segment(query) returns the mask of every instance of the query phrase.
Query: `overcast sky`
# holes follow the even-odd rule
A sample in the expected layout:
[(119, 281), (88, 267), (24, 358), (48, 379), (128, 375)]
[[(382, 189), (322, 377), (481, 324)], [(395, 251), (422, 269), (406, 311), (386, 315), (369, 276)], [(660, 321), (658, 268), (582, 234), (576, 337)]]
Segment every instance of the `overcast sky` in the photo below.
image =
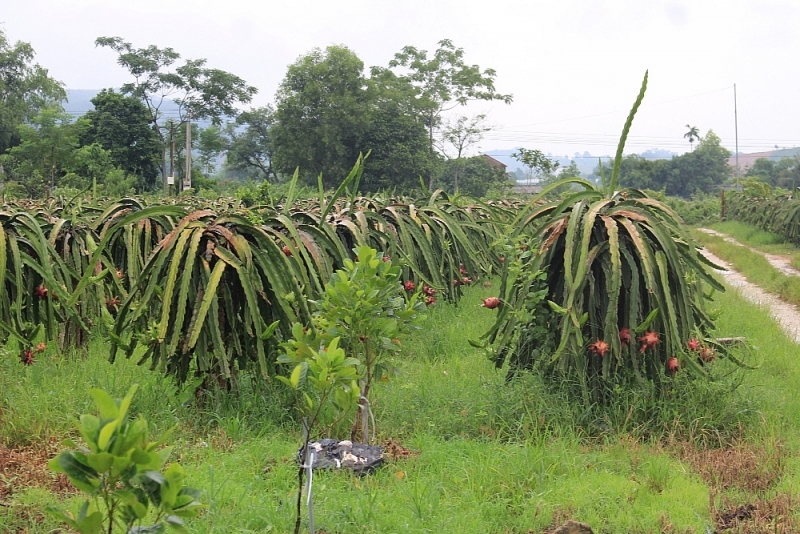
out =
[(469, 115), (487, 112), (494, 127), (478, 147), (484, 152), (525, 146), (562, 156), (587, 151), (594, 155), (613, 154), (621, 130), (647, 68), (651, 74), (648, 91), (633, 126), (625, 153), (661, 148), (681, 153), (689, 149), (686, 124), (698, 127), (702, 135), (712, 128), (732, 151), (735, 145), (733, 84), (737, 84), (739, 149), (746, 153), (800, 145), (799, 0), (544, 0), (479, 2), (472, 0), (286, 0), (179, 1), (175, 0), (0, 0), (0, 22), (10, 41), (29, 41), (36, 52), (36, 61), (70, 89), (117, 87), (131, 79), (116, 63), (115, 52), (94, 47), (98, 36), (119, 36), (137, 46), (173, 47), (184, 58), (208, 58), (208, 66), (232, 72), (259, 88), (254, 105), (270, 104), (288, 65), (313, 48), (336, 44), (349, 46), (367, 65), (386, 65), (403, 46), (410, 45), (433, 52), (439, 40), (447, 38), (465, 50), (465, 62), (497, 70), (497, 91), (514, 94), (513, 104), (474, 104), (456, 111)]

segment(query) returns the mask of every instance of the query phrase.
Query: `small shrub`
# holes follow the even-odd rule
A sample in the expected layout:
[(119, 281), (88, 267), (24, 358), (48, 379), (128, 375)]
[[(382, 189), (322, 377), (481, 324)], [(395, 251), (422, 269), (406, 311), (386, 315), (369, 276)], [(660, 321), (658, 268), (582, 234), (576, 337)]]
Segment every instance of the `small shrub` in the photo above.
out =
[[(48, 509), (74, 529), (84, 534), (111, 533), (116, 525), (121, 525), (127, 533), (162, 533), (167, 526), (178, 532), (187, 532), (182, 519), (196, 516), (203, 506), (198, 502), (199, 491), (186, 487), (183, 468), (175, 462), (163, 469), (171, 453), (171, 447), (163, 447), (171, 431), (155, 441), (149, 441), (147, 421), (141, 417), (129, 421), (127, 414), (137, 386), (133, 386), (123, 400), (118, 403), (102, 390), (94, 388), (91, 392), (99, 412), (99, 417), (89, 414), (82, 415), (78, 429), (87, 446), (80, 446), (68, 439), (65, 443), (77, 450), (68, 450), (61, 453), (48, 464), (54, 472), (65, 473), (73, 485), (88, 496), (76, 514), (53, 508)], [(151, 526), (143, 526), (143, 522), (151, 522)]]

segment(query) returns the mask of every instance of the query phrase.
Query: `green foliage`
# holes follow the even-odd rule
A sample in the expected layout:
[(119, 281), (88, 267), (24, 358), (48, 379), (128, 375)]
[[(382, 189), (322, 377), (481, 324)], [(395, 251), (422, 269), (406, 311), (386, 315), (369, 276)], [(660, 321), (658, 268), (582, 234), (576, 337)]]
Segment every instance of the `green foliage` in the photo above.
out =
[(743, 183), (744, 188), (743, 192), (734, 192), (726, 193), (726, 217), (753, 225), (763, 230), (781, 235), (790, 242), (796, 244), (800, 243), (800, 200), (792, 193), (782, 190), (771, 191), (768, 185), (758, 180), (750, 179)]
[(669, 197), (660, 192), (647, 191), (647, 195), (664, 203), (675, 211), (687, 225), (692, 226), (715, 223), (721, 221), (721, 197), (717, 194), (704, 194), (700, 193), (696, 194), (689, 199), (678, 197)]
[[(333, 273), (320, 300), (316, 302), (315, 327), (323, 339), (341, 338), (343, 347), (358, 361), (363, 395), (368, 399), (374, 379), (392, 376), (396, 370), (385, 361), (386, 354), (398, 351), (401, 336), (407, 333), (418, 321), (425, 308), (419, 289), (409, 291), (411, 297), (405, 298), (401, 277), (402, 270), (389, 259), (379, 257), (376, 250), (365, 246), (354, 249), (356, 261), (345, 259), (343, 268)], [(358, 423), (357, 419), (350, 439), (355, 439)]]
[(295, 392), (297, 409), (305, 416), (309, 439), (328, 402), (339, 412), (339, 417), (351, 410), (358, 402), (360, 395), (357, 368), (360, 360), (346, 355), (346, 351), (339, 346), (340, 338), (336, 337), (327, 341), (312, 333), (307, 332), (300, 323), (294, 323), (292, 330), (292, 338), (281, 344), (284, 352), (278, 357), (278, 363), (287, 364), (287, 376), (277, 375), (276, 378), (288, 386)]
[(790, 157), (784, 157), (776, 161), (772, 159), (762, 158), (757, 159), (752, 166), (747, 169), (745, 176), (764, 183), (772, 187), (776, 187), (788, 189), (793, 189), (800, 186), (800, 157), (788, 158)]
[(50, 341), (59, 338), (60, 326), (66, 324), (69, 319), (76, 321), (84, 331), (86, 326), (77, 309), (64, 305), (75, 281), (76, 271), (68, 265), (70, 259), (56, 252), (56, 236), (51, 234), (52, 242), (46, 234), (42, 222), (26, 212), (11, 213), (0, 212), (0, 339), (7, 341), (9, 337), (17, 341), (24, 363), (31, 363), (24, 358), (31, 349), (39, 331), (43, 328), (45, 340)]
[[(24, 351), (35, 347), (34, 334), (43, 328), (46, 341), (58, 339), (63, 348), (85, 346), (90, 328), (109, 334), (112, 361), (121, 353), (177, 379), (197, 385), (233, 387), (242, 374), (256, 371), (261, 378), (275, 374), (279, 341), (287, 339), (294, 321), (312, 325), (312, 301), (325, 302), (325, 286), (359, 247), (371, 247), (393, 258), (390, 283), (369, 287), (390, 300), (381, 304), (402, 323), (405, 306), (419, 306), (419, 296), (410, 304), (394, 298), (403, 291), (398, 280), (413, 282), (420, 289), (428, 285), (428, 301), (459, 299), (464, 286), (493, 273), (501, 264), (487, 244), (495, 239), (496, 219), (510, 217), (512, 204), (477, 204), (463, 197), (454, 202), (439, 190), (427, 198), (361, 197), (355, 194), (363, 163), (359, 161), (334, 196), (298, 187), (298, 180), (271, 186), (266, 181), (252, 196), (255, 205), (247, 209), (240, 200), (226, 198), (206, 200), (190, 194), (176, 205), (153, 203), (129, 197), (111, 203), (77, 196), (46, 201), (19, 201), (2, 214), (4, 244), (0, 254), (5, 259), (0, 296), (0, 329), (4, 338), (17, 340), (26, 364), (32, 360)], [(387, 321), (381, 338), (395, 338)], [(330, 329), (346, 314), (332, 318)], [(110, 189), (107, 184), (98, 186), (99, 192)], [(367, 283), (359, 278), (351, 288)], [(380, 265), (378, 277), (388, 276)], [(367, 276), (366, 266), (358, 274)]]
[[(619, 170), (619, 182), (621, 186), (640, 189), (663, 190), (667, 195), (688, 198), (700, 193), (711, 193), (731, 177), (731, 169), (727, 162), (731, 152), (721, 146), (721, 139), (710, 129), (705, 136), (701, 138), (697, 148), (687, 153), (669, 160), (647, 160), (637, 155), (630, 155), (620, 159), (618, 164)], [(604, 166), (603, 173), (607, 175), (610, 169)]]
[(130, 292), (121, 303), (113, 330), (113, 352), (119, 347), (130, 357), (139, 345), (147, 348), (140, 361), (151, 360), (153, 369), (160, 365), (182, 383), (188, 378), (190, 372), (205, 379), (207, 387), (215, 381), (226, 383), (239, 371), (255, 366), (263, 377), (273, 374), (269, 339), (277, 324), (285, 333), (296, 320), (310, 318), (305, 302), (309, 295), (302, 292), (296, 281), (303, 278), (298, 265), (282, 252), (274, 235), (240, 215), (218, 216), (210, 210), (197, 210), (183, 217), (163, 240), (154, 248)]
[(551, 175), (559, 167), (559, 163), (552, 160), (539, 150), (532, 149), (519, 148), (510, 156), (528, 168), (527, 174), (528, 180), (534, 180), (539, 181)]
[[(116, 92), (112, 89), (104, 89), (91, 100), (95, 109), (87, 112), (82, 119), (88, 122), (88, 127), (81, 133), (80, 142), (85, 146), (96, 143), (109, 152), (112, 164), (128, 174), (134, 174), (141, 177), (141, 182), (137, 184), (140, 191), (153, 189), (158, 186), (160, 177), (159, 166), (162, 146), (158, 136), (152, 127), (150, 113), (140, 99), (133, 96), (126, 96)], [(116, 185), (113, 177), (108, 177), (109, 185)], [(84, 176), (93, 177), (84, 173)]]
[(505, 172), (489, 164), (485, 157), (481, 156), (474, 157), (449, 160), (440, 165), (435, 181), (443, 189), (451, 193), (455, 193), (455, 183), (454, 178), (457, 172), (459, 193), (477, 198), (484, 198), (491, 190), (496, 193), (507, 192), (514, 185), (508, 178)]
[(206, 175), (212, 175), (215, 171), (214, 160), (224, 152), (226, 151), (228, 143), (220, 127), (212, 124), (210, 127), (199, 130), (199, 135), (197, 139), (197, 149), (199, 153), (198, 163), (199, 163), (201, 172)]
[(688, 139), (688, 140), (693, 151), (693, 144), (695, 140), (700, 140), (701, 138), (698, 128), (688, 124), (685, 126), (689, 129), (685, 135), (684, 133), (684, 138)]
[(29, 197), (40, 197), (56, 186), (67, 171), (71, 169), (75, 150), (78, 146), (79, 125), (71, 122), (71, 116), (57, 108), (46, 108), (32, 118), (30, 124), (18, 125), (19, 144), (10, 149), (0, 160), (5, 168), (9, 178), (24, 187)]
[[(411, 46), (404, 47), (389, 63), (389, 69), (399, 70), (398, 79), (411, 84), (414, 93), (413, 106), (428, 131), (430, 153), (434, 152), (434, 132), (441, 127), (442, 114), (460, 105), (465, 105), (472, 100), (482, 100), (487, 101), (498, 100), (510, 105), (513, 96), (496, 92), (494, 84), (496, 73), (493, 69), (486, 69), (482, 71), (478, 65), (467, 65), (464, 60), (464, 49), (455, 47), (451, 40), (445, 39), (438, 42), (438, 48), (429, 59), (427, 51)], [(427, 187), (433, 190), (433, 174)], [(382, 69), (374, 69), (378, 72)]]
[[(257, 180), (277, 181), (278, 177), (272, 165), (272, 143), (270, 130), (275, 121), (273, 108), (269, 105), (261, 108), (256, 108), (243, 112), (237, 117), (235, 125), (229, 124), (226, 133), (229, 139), (226, 155), (226, 165), (229, 169), (246, 174)], [(244, 131), (240, 133), (237, 127), (244, 127)]]
[[(294, 338), (282, 345), (286, 352), (277, 359), (281, 363), (294, 365), (288, 377), (277, 375), (278, 379), (293, 389), (296, 393), (297, 405), (303, 414), (304, 436), (302, 465), (298, 468), (298, 482), (296, 508), (295, 534), (299, 533), (301, 521), (301, 498), (305, 465), (310, 463), (308, 447), (311, 435), (321, 411), (327, 402), (332, 404), (340, 411), (346, 413), (349, 408), (359, 400), (360, 393), (357, 381), (358, 377), (356, 368), (358, 360), (347, 356), (344, 350), (339, 347), (339, 338), (334, 338), (328, 343), (319, 343), (316, 336), (308, 336), (300, 323), (295, 323), (292, 329)], [(309, 503), (311, 498), (311, 492), (309, 488)]]
[[(732, 393), (724, 377), (728, 361), (715, 362), (716, 382), (689, 380), (687, 374), (676, 375), (671, 397), (657, 401), (632, 391), (619, 391), (614, 410), (588, 410), (531, 373), (504, 385), (503, 375), (487, 365), (483, 354), (466, 345), (464, 332), (480, 332), (489, 327), (495, 314), (479, 306), (480, 299), (495, 294), (495, 287), (469, 286), (459, 306), (434, 306), (427, 313), (423, 329), (413, 332), (391, 360), (403, 373), (375, 390), (382, 435), (412, 451), (410, 458), (386, 461), (384, 467), (364, 478), (314, 473), (314, 505), (319, 528), (335, 533), (456, 531), (471, 534), (509, 530), (542, 532), (563, 521), (565, 504), (573, 516), (589, 522), (597, 532), (660, 532), (666, 519), (677, 532), (713, 530), (713, 510), (709, 510), (710, 487), (697, 472), (695, 463), (676, 459), (692, 453), (731, 456), (742, 447), (749, 466), (761, 449), (786, 467), (770, 491), (780, 493), (796, 486), (793, 452), (799, 443), (800, 398), (789, 394), (800, 376), (796, 347), (765, 312), (733, 291), (718, 296), (715, 307), (723, 311), (714, 336), (746, 336), (765, 363), (759, 371), (743, 374), (744, 384)], [(0, 357), (0, 404), (4, 413), (0, 428), (6, 447), (40, 446), (53, 436), (61, 439), (72, 426), (66, 416), (92, 411), (92, 399), (74, 385), (87, 381), (121, 399), (131, 383), (140, 383), (131, 412), (144, 415), (156, 435), (180, 421), (180, 426), (170, 441), (192, 487), (203, 489), (208, 510), (186, 524), (194, 532), (290, 532), (295, 519), (290, 495), (296, 496), (298, 432), (286, 423), (285, 404), (274, 390), (293, 392), (277, 380), (269, 384), (244, 376), (236, 392), (220, 392), (204, 407), (182, 405), (169, 379), (125, 360), (109, 365), (103, 336), (98, 336), (87, 354), (72, 359), (51, 351), (23, 370), (14, 358)], [(78, 511), (80, 495), (68, 497), (41, 487), (25, 487), (12, 471), (0, 518), (0, 532), (51, 532), (69, 528), (42, 510), (65, 499), (62, 507)], [(721, 495), (744, 503), (763, 495), (763, 490), (747, 493), (736, 486)], [(664, 492), (655, 494), (650, 482), (664, 481)], [(664, 476), (663, 464), (670, 465), (670, 476)]]
[(486, 132), (491, 131), (491, 127), (487, 124), (485, 115), (481, 114), (471, 117), (461, 116), (454, 121), (447, 121), (442, 128), (442, 144), (440, 148), (447, 158), (453, 161), (453, 191), (459, 194), (459, 179), (463, 164), (463, 158), (468, 148), (478, 143)]
[(270, 130), (274, 151), (274, 165), (278, 172), (288, 176), (299, 166), (302, 181), (315, 185), (318, 175), (322, 174), (323, 183), (327, 189), (338, 183), (347, 173), (361, 150), (358, 143), (369, 124), (369, 94), (366, 90), (363, 62), (349, 48), (331, 45), (324, 50), (316, 49), (298, 59), (288, 70), (276, 96), (275, 123)]
[[(91, 390), (99, 415), (85, 414), (81, 416), (78, 430), (86, 446), (81, 446), (68, 439), (64, 443), (76, 450), (68, 450), (61, 453), (48, 464), (53, 471), (66, 474), (73, 485), (88, 496), (75, 515), (52, 507), (49, 511), (57, 515), (70, 527), (83, 534), (111, 533), (118, 524), (126, 533), (163, 532), (169, 527), (176, 532), (188, 533), (182, 518), (196, 517), (203, 506), (198, 502), (199, 492), (186, 486), (184, 471), (180, 464), (172, 463), (163, 469), (172, 451), (170, 447), (162, 448), (172, 431), (153, 442), (149, 439), (147, 421), (141, 417), (132, 421), (128, 417), (128, 411), (137, 386), (133, 386), (121, 401), (116, 401), (100, 388)], [(142, 522), (151, 522), (151, 526), (143, 526)], [(155, 514), (148, 520), (149, 513)]]
[(257, 89), (248, 85), (239, 77), (221, 70), (205, 67), (206, 59), (185, 60), (184, 64), (173, 68), (180, 55), (171, 48), (161, 49), (153, 45), (138, 49), (119, 37), (98, 37), (95, 42), (96, 46), (107, 47), (118, 54), (117, 63), (131, 73), (136, 81), (122, 85), (121, 92), (141, 99), (146, 105), (151, 114), (151, 122), (156, 123), (161, 117), (160, 106), (167, 95), (179, 105), (181, 124), (189, 117), (193, 120), (210, 118), (214, 124), (219, 124), (224, 116), (232, 117), (237, 115), (236, 103), (249, 103)]
[(8, 40), (4, 31), (0, 29), (0, 155), (21, 142), (18, 126), (30, 121), (45, 109), (55, 107), (67, 97), (61, 83), (49, 77), (48, 70), (33, 62), (35, 52), (29, 43), (19, 42), (12, 45)]
[(429, 175), (438, 158), (430, 153), (429, 143), (424, 126), (408, 108), (409, 102), (402, 99), (408, 97), (399, 90), (392, 87), (386, 87), (383, 80), (373, 81), (373, 89), (377, 94), (370, 120), (370, 125), (359, 142), (359, 149), (370, 154), (365, 163), (364, 174), (360, 188), (365, 194), (391, 190), (404, 193), (417, 193), (420, 188), (420, 177)]

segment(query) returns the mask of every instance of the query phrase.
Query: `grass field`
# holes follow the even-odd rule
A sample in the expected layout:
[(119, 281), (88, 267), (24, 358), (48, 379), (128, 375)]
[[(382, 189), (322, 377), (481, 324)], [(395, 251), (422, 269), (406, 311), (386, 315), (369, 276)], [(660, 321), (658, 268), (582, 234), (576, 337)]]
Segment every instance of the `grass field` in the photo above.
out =
[[(679, 373), (668, 401), (657, 403), (621, 392), (614, 410), (583, 410), (532, 375), (508, 384), (483, 353), (466, 343), (490, 326), (494, 313), (477, 305), (494, 288), (473, 287), (459, 306), (437, 305), (393, 362), (402, 371), (398, 377), (377, 386), (374, 404), (380, 441), (399, 454), (372, 475), (359, 478), (341, 471), (315, 475), (314, 500), (316, 527), (330, 533), (444, 532), (501, 533), (544, 532), (570, 518), (590, 523), (596, 532), (713, 532), (728, 524), (737, 532), (792, 532), (795, 528), (791, 495), (800, 477), (800, 371), (796, 345), (787, 340), (765, 313), (731, 292), (716, 296), (719, 336), (746, 336), (753, 348), (740, 354), (760, 368), (739, 374), (723, 360), (713, 363), (716, 382), (702, 385)], [(185, 398), (168, 379), (128, 361), (107, 364), (105, 342), (96, 338), (86, 354), (43, 353), (31, 367), (23, 367), (9, 349), (0, 357), (0, 443), (0, 532), (52, 532), (60, 525), (43, 511), (55, 498), (74, 508), (78, 502), (61, 480), (48, 473), (43, 463), (60, 449), (59, 440), (71, 433), (76, 417), (93, 409), (87, 389), (98, 386), (121, 398), (132, 383), (141, 384), (132, 411), (146, 416), (157, 433), (177, 424), (174, 456), (187, 470), (189, 484), (203, 490), (207, 511), (189, 525), (193, 532), (290, 532), (293, 525), (296, 490), (296, 452), (302, 437), (286, 409), (287, 397), (280, 385), (241, 378), (238, 394), (218, 394), (203, 399), (202, 407), (180, 403)], [(732, 510), (754, 504), (751, 519), (734, 526)]]

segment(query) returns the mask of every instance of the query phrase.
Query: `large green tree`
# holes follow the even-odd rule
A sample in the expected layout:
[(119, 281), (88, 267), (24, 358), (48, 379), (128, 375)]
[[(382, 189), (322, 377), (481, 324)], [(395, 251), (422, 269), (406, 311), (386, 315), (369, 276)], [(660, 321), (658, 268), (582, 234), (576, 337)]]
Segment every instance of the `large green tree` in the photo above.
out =
[(29, 43), (17, 42), (12, 45), (8, 40), (5, 33), (0, 28), (0, 155), (21, 141), (18, 125), (31, 121), (42, 110), (49, 107), (56, 107), (67, 97), (62, 84), (51, 78), (46, 69), (33, 62), (35, 52)]
[(130, 95), (126, 96), (111, 89), (104, 89), (91, 100), (95, 109), (87, 112), (84, 117), (88, 124), (80, 139), (82, 145), (98, 144), (110, 152), (112, 163), (127, 173), (141, 177), (141, 185), (147, 189), (157, 188), (158, 183), (162, 144), (156, 133), (150, 125), (150, 113), (139, 99)]
[(17, 127), (19, 143), (7, 151), (0, 161), (8, 178), (25, 189), (26, 195), (33, 198), (42, 196), (60, 184), (60, 180), (72, 167), (75, 150), (78, 146), (79, 130), (83, 124), (71, 122), (71, 116), (59, 108), (45, 108), (32, 118), (29, 124), (22, 124)]
[(369, 81), (372, 94), (370, 123), (359, 144), (361, 151), (369, 153), (365, 166), (360, 188), (366, 192), (374, 192), (382, 190), (409, 192), (420, 188), (420, 178), (429, 176), (438, 163), (440, 158), (429, 150), (427, 133), (425, 127), (413, 109), (413, 89), (407, 81), (398, 78), (390, 71), (374, 71)]
[(229, 124), (227, 129), (228, 143), (226, 157), (226, 166), (232, 170), (241, 172), (260, 180), (278, 181), (278, 177), (273, 166), (273, 146), (271, 138), (271, 129), (275, 122), (273, 106), (268, 105), (260, 108), (256, 108), (240, 113), (236, 120), (235, 124)]
[[(464, 60), (464, 49), (455, 47), (451, 40), (445, 39), (438, 42), (438, 48), (429, 59), (427, 51), (411, 46), (404, 47), (389, 63), (389, 68), (400, 71), (400, 76), (411, 84), (415, 90), (415, 105), (428, 131), (430, 152), (434, 151), (436, 131), (442, 124), (442, 116), (446, 112), (475, 100), (491, 101), (498, 100), (509, 104), (512, 100), (512, 95), (498, 93), (494, 84), (497, 72), (491, 69), (482, 69), (477, 65), (467, 65)], [(433, 188), (432, 175), (429, 187)]]
[[(235, 117), (238, 111), (236, 105), (249, 103), (257, 90), (235, 75), (222, 70), (207, 67), (205, 59), (185, 60), (182, 65), (175, 66), (181, 56), (171, 48), (159, 48), (153, 45), (143, 48), (136, 48), (119, 37), (98, 37), (95, 42), (97, 46), (108, 47), (118, 54), (117, 63), (131, 73), (134, 80), (121, 86), (121, 92), (140, 99), (149, 111), (151, 127), (164, 145), (165, 140), (162, 105), (168, 98), (178, 105), (178, 124), (182, 125), (190, 120), (210, 119), (214, 125), (220, 125), (225, 117)], [(165, 173), (165, 164), (161, 171)]]
[(315, 49), (290, 65), (276, 95), (275, 123), (270, 130), (274, 151), (274, 167), (280, 174), (291, 175), (298, 166), (304, 182), (314, 183), (320, 173), (326, 187), (331, 187), (345, 178), (360, 152), (360, 141), (369, 127), (372, 95), (367, 89), (367, 80), (364, 75), (364, 64), (349, 48), (342, 46), (329, 46), (325, 50)]
[(731, 177), (731, 169), (728, 162), (731, 152), (721, 145), (721, 140), (713, 131), (709, 130), (706, 135), (701, 138), (696, 149), (689, 153), (673, 159), (673, 167), (677, 172), (671, 173), (671, 180), (667, 182), (666, 192), (670, 195), (687, 197), (699, 192), (709, 193)]

